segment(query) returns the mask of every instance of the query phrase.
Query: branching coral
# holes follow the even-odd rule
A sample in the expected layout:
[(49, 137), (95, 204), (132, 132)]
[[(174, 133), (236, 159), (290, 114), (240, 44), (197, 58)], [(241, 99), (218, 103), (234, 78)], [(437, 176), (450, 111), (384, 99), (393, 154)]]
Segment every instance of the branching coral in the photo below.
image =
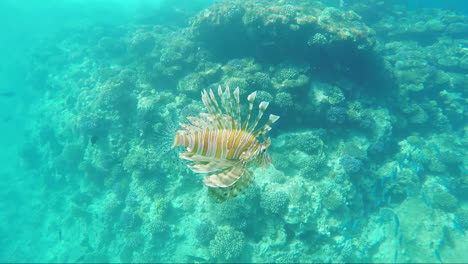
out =
[(265, 191), (262, 194), (261, 198), (260, 205), (266, 212), (270, 214), (277, 215), (284, 213), (287, 209), (289, 201), (289, 198), (287, 193), (283, 191), (279, 190), (272, 185), (272, 186), (267, 187)]
[(211, 240), (209, 247), (210, 254), (217, 259), (223, 261), (232, 261), (240, 257), (246, 244), (245, 235), (231, 227), (228, 226), (218, 231), (213, 240)]
[(344, 198), (339, 194), (335, 191), (332, 191), (324, 197), (322, 199), (322, 203), (324, 207), (331, 211), (334, 211), (340, 208), (344, 205)]

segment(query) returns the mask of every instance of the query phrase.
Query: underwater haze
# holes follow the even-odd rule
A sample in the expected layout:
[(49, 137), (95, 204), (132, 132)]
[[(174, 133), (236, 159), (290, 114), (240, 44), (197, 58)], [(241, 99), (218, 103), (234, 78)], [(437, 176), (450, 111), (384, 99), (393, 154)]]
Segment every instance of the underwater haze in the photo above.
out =
[(468, 1), (378, 0), (97, 0), (59, 0), (27, 1), (5, 0), (0, 1), (0, 149), (0, 262), (5, 263), (120, 263), (468, 263), (468, 202)]

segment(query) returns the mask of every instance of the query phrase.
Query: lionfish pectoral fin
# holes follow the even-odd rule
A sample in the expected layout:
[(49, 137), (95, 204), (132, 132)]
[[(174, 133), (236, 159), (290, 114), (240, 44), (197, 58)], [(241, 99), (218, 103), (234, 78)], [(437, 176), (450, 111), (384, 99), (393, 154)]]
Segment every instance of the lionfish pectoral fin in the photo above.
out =
[(219, 201), (222, 202), (236, 197), (241, 193), (246, 190), (249, 185), (253, 182), (253, 174), (249, 171), (245, 169), (243, 174), (235, 183), (230, 186), (226, 187), (209, 187), (208, 191), (210, 195)]
[(245, 167), (241, 165), (235, 165), (237, 166), (232, 166), (231, 168), (223, 170), (215, 174), (212, 174), (204, 177), (204, 184), (210, 187), (228, 187), (234, 184), (241, 178), (245, 171)]
[(180, 153), (179, 156), (182, 159), (188, 160), (197, 163), (208, 163), (217, 160), (217, 158), (211, 157), (207, 157), (202, 155), (196, 154), (192, 152), (187, 152), (183, 153)]
[(221, 171), (225, 171), (231, 168), (236, 165), (236, 161), (227, 160), (223, 159), (215, 159), (213, 160), (208, 162), (196, 163), (196, 165), (191, 166), (187, 166), (192, 170), (197, 173), (209, 173)]

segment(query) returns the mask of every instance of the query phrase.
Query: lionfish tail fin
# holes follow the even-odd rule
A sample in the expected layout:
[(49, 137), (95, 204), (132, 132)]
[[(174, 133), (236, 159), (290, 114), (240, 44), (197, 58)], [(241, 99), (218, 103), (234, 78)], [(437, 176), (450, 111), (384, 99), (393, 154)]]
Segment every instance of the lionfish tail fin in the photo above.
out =
[(169, 120), (164, 123), (161, 123), (155, 126), (154, 125), (155, 139), (156, 147), (161, 153), (165, 153), (170, 152), (173, 148), (177, 146), (178, 129), (178, 125), (173, 122), (174, 121)]
[(253, 181), (254, 176), (253, 175), (249, 170), (244, 170), (244, 172), (242, 176), (232, 185), (227, 187), (209, 187), (208, 192), (211, 197), (215, 198), (218, 202), (223, 202), (236, 197), (240, 194), (244, 192)]

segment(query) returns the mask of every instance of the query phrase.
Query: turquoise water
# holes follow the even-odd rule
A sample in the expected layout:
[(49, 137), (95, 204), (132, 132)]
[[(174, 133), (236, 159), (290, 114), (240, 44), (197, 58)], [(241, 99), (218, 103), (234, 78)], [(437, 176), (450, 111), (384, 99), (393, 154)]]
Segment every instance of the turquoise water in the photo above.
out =
[[(213, 262), (324, 263), (424, 263), (468, 262), (468, 169), (467, 150), (468, 32), (467, 5), (460, 1), (376, 1), (372, 0), (274, 1), (149, 1), (31, 1), (25, 2), (5, 0), (0, 2), (0, 130), (2, 134), (0, 160), (0, 262), (66, 262), (209, 263)], [(261, 165), (237, 156), (212, 162), (228, 172), (232, 166), (251, 172), (232, 173), (239, 181), (229, 187), (213, 189), (204, 183), (205, 174), (195, 172), (186, 166), (194, 163), (177, 157), (188, 150), (182, 147), (170, 148), (177, 129), (187, 129), (176, 125), (207, 112), (199, 94), (205, 89), (213, 89), (218, 99), (217, 86), (239, 88), (241, 119), (245, 120), (248, 110), (247, 96), (257, 90), (251, 121), (256, 117), (260, 101), (271, 102), (258, 126), (264, 126), (270, 114), (281, 116), (267, 135), (272, 141), (268, 149), (272, 165), (263, 171)], [(236, 99), (232, 96), (234, 115), (220, 105), (226, 122), (210, 120), (195, 126), (214, 130), (212, 122), (229, 130), (237, 118)], [(226, 192), (235, 197), (221, 202), (214, 194)], [(259, 142), (269, 142), (266, 138), (258, 137)]]

